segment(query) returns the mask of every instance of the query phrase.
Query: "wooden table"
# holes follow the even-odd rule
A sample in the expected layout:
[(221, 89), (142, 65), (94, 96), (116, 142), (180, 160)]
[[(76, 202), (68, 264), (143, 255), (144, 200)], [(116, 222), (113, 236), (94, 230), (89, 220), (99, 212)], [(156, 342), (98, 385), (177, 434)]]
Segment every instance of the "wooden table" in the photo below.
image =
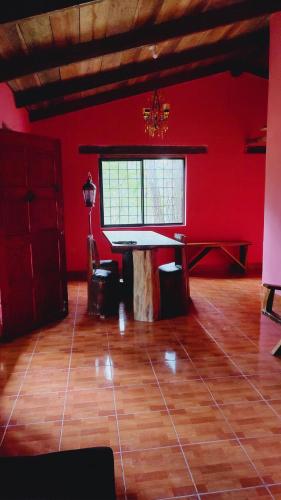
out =
[(141, 321), (153, 321), (159, 319), (160, 304), (159, 274), (156, 259), (156, 253), (159, 248), (174, 248), (177, 253), (177, 262), (180, 258), (183, 271), (182, 290), (183, 295), (187, 304), (189, 296), (189, 290), (188, 277), (185, 254), (185, 245), (180, 242), (162, 235), (153, 231), (139, 231), (124, 230), (120, 231), (102, 231), (109, 242), (113, 253), (122, 253), (128, 251), (133, 251), (133, 257), (134, 286), (133, 291), (134, 319)]

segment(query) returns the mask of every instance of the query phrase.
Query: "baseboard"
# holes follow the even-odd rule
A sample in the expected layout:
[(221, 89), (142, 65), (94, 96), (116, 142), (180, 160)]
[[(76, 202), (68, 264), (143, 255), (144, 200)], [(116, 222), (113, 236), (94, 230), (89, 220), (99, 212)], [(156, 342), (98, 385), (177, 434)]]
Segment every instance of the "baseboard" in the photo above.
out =
[(67, 272), (67, 280), (70, 281), (83, 281), (87, 280), (87, 272), (85, 271), (71, 271)]

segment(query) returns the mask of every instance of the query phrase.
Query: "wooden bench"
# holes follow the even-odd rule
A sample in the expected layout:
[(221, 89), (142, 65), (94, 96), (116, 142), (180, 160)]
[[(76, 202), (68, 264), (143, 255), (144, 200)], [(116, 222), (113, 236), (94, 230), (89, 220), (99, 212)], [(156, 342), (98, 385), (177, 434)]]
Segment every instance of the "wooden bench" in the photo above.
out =
[[(246, 241), (208, 241), (206, 242), (190, 242), (186, 243), (187, 247), (198, 247), (201, 249), (189, 259), (188, 270), (194, 269), (194, 268), (202, 258), (208, 254), (211, 250), (220, 248), (225, 254), (229, 256), (231, 260), (237, 264), (245, 273), (246, 267), (248, 247), (252, 242)], [(229, 251), (228, 247), (239, 247), (239, 259)]]

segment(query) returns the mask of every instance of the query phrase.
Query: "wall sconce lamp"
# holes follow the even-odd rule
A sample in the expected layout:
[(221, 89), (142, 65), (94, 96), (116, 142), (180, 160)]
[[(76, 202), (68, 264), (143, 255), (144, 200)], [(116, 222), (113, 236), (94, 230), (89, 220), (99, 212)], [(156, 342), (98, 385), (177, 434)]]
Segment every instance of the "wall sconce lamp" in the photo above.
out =
[(92, 179), (91, 173), (89, 171), (88, 176), (86, 183), (83, 185), (82, 189), (85, 206), (89, 208), (89, 234), (92, 235), (92, 230), (91, 211), (95, 204), (96, 194), (96, 187), (93, 182)]

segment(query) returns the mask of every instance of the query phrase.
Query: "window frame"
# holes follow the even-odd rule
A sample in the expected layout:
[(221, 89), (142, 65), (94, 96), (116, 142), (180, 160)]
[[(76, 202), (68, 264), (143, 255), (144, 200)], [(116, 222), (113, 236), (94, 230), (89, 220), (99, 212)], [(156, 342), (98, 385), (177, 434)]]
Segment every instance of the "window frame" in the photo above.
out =
[[(113, 227), (111, 228), (122, 227), (148, 227), (183, 226), (185, 225), (186, 213), (185, 206), (186, 208), (186, 158), (183, 156), (169, 156), (165, 155), (165, 157), (161, 156), (143, 156), (107, 157), (101, 157), (99, 160), (99, 169), (100, 207), (101, 227), (106, 228)], [(173, 222), (165, 223), (144, 223), (144, 173), (143, 164), (144, 160), (167, 160), (182, 160), (183, 164), (183, 201), (182, 205), (183, 221), (179, 222), (171, 223)], [(141, 195), (142, 223), (126, 224), (104, 224), (104, 211), (103, 188), (102, 162), (111, 161), (135, 161), (140, 161), (142, 165), (141, 170)]]

